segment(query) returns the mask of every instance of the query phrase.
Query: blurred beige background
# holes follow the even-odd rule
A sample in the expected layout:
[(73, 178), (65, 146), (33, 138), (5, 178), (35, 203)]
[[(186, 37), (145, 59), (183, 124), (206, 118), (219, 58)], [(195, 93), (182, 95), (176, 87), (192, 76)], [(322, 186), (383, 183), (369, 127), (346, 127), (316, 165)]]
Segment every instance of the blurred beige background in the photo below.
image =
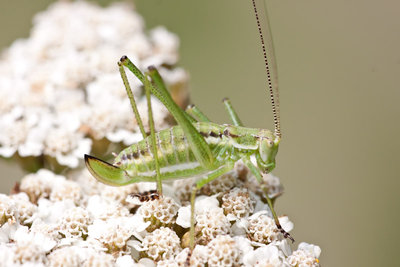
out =
[[(338, 0), (334, 1), (300, 0), (268, 0), (269, 11), (279, 70), (283, 136), (275, 173), (281, 178), (286, 190), (277, 203), (278, 213), (287, 213), (295, 224), (294, 236), (298, 243), (302, 240), (322, 247), (321, 266), (396, 266), (400, 237), (399, 164), (400, 66), (400, 25), (399, 14), (400, 2), (392, 0)], [(265, 87), (265, 74), (255, 22), (249, 0), (137, 0), (135, 4), (146, 20), (148, 27), (163, 25), (181, 37), (181, 65), (190, 71), (192, 100), (215, 121), (220, 123), (229, 122), (220, 100), (228, 95), (247, 126), (272, 128), (271, 110)], [(32, 16), (37, 12), (46, 8), (51, 1), (37, 0), (19, 0), (15, 1), (0, 1), (0, 48), (8, 47), (15, 38), (28, 37)], [(8, 192), (12, 184), (23, 175), (16, 166), (3, 160), (0, 164), (1, 192)]]

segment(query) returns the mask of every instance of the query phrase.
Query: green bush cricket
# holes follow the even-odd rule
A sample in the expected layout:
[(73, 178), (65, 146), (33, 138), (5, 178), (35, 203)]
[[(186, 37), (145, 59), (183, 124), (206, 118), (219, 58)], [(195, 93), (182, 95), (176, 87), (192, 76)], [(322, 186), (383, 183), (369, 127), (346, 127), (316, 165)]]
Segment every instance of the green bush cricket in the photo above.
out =
[[(281, 138), (278, 95), (277, 86), (273, 86), (272, 78), (275, 82), (276, 69), (270, 70), (270, 63), (268, 57), (255, 0), (252, 1), (263, 51), (275, 125), (274, 131), (244, 127), (228, 99), (223, 100), (233, 125), (221, 125), (213, 123), (196, 106), (191, 106), (184, 112), (173, 100), (157, 70), (153, 67), (149, 67), (147, 72), (143, 73), (124, 55), (118, 63), (119, 70), (138, 124), (143, 137), (143, 140), (126, 148), (115, 157), (114, 165), (89, 155), (85, 155), (86, 166), (94, 177), (101, 182), (113, 186), (121, 186), (138, 182), (157, 182), (157, 193), (162, 195), (162, 182), (167, 180), (182, 179), (201, 175), (200, 179), (195, 182), (191, 194), (191, 221), (189, 246), (192, 250), (195, 246), (194, 229), (195, 222), (194, 207), (196, 192), (208, 183), (233, 169), (235, 162), (242, 160), (262, 186), (262, 173), (269, 173), (275, 166), (275, 159)], [(144, 85), (148, 106), (148, 111), (150, 135), (146, 135), (125, 71), (125, 67), (129, 69)], [(159, 99), (175, 119), (178, 125), (171, 128), (155, 132), (150, 99), (150, 92)], [(262, 190), (272, 213), (278, 230), (287, 238), (294, 240), (281, 226), (274, 210), (272, 200), (268, 197), (267, 190), (263, 185)], [(267, 49), (272, 50), (272, 40), (269, 40), (270, 47)], [(256, 165), (251, 161), (251, 157), (255, 157)], [(272, 56), (272, 68), (275, 68)], [(273, 56), (272, 51), (267, 51)], [(270, 33), (267, 28), (266, 33)]]

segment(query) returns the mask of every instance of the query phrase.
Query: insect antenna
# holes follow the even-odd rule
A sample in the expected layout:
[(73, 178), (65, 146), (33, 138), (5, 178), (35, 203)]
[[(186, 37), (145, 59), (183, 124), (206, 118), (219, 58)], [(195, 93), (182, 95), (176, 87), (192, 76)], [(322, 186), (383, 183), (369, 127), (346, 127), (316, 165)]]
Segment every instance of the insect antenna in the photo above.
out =
[[(260, 39), (263, 53), (264, 61), (266, 69), (268, 89), (270, 96), (272, 107), (275, 130), (275, 134), (279, 139), (281, 138), (280, 119), (279, 96), (278, 84), (277, 71), (276, 63), (274, 55), (274, 49), (273, 45), (271, 32), (266, 7), (264, 1), (266, 0), (252, 0), (255, 15)], [(264, 8), (258, 13), (257, 5)], [(264, 41), (264, 37), (263, 33), (265, 33), (266, 41)]]

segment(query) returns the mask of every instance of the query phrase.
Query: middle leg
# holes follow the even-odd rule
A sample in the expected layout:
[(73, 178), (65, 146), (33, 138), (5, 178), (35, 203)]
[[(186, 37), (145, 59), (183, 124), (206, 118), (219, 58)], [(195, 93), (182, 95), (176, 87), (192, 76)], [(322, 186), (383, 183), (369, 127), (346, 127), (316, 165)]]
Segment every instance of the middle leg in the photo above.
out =
[(197, 191), (203, 187), (206, 184), (212, 181), (222, 175), (232, 170), (234, 166), (234, 162), (228, 162), (223, 166), (217, 169), (210, 173), (204, 178), (201, 179), (195, 183), (192, 189), (190, 203), (191, 201), (191, 208), (190, 229), (190, 235), (189, 246), (190, 250), (194, 250), (195, 240), (195, 199)]

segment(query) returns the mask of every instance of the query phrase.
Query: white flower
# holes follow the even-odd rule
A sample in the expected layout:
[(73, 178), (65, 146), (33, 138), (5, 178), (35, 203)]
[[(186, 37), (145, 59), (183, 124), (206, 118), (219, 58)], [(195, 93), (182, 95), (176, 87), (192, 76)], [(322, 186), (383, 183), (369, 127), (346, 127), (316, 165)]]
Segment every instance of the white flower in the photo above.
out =
[(88, 212), (84, 209), (80, 207), (76, 207), (66, 211), (62, 218), (60, 219), (59, 226), (59, 232), (63, 234), (66, 238), (74, 237), (81, 238), (85, 237), (88, 233), (88, 225), (92, 222)]
[(213, 239), (207, 246), (209, 251), (208, 264), (210, 266), (236, 266), (240, 264), (241, 251), (238, 245), (234, 239), (228, 235), (220, 235)]
[(320, 266), (318, 258), (320, 256), (321, 250), (319, 247), (314, 245), (302, 242), (303, 243), (300, 243), (297, 250), (293, 252), (293, 254), (288, 257), (287, 260), (290, 266), (309, 267), (307, 266), (314, 267), (318, 267)]
[(96, 251), (92, 251), (84, 261), (83, 267), (100, 266), (109, 267), (113, 267), (115, 262), (114, 258), (112, 255), (104, 253), (105, 252)]
[[(275, 241), (282, 239), (280, 232), (277, 228), (275, 222), (273, 218), (267, 215), (266, 211), (261, 211), (256, 213), (249, 217), (247, 221), (243, 219), (237, 227), (244, 227), (252, 241), (262, 244), (268, 244)], [(293, 229), (293, 223), (288, 220), (287, 216), (278, 218), (281, 225), (284, 230), (288, 232)]]
[(77, 167), (79, 163), (79, 159), (81, 159), (83, 155), (89, 153), (91, 148), (92, 140), (83, 137), (83, 133), (66, 131), (66, 129), (56, 128), (52, 128), (48, 133), (48, 135), (45, 141), (45, 145), (44, 154), (46, 154), (55, 157), (60, 164), (73, 168)]
[(48, 224), (54, 225), (58, 223), (59, 220), (67, 210), (75, 207), (73, 200), (69, 199), (61, 201), (53, 202), (43, 198), (41, 198), (38, 202), (38, 212), (37, 216), (43, 221)]
[[(189, 261), (191, 267), (192, 266), (203, 266), (207, 263), (209, 252), (209, 250), (207, 246), (200, 245), (196, 245), (194, 249), (191, 253)], [(190, 248), (186, 248), (180, 252), (175, 258), (175, 262), (180, 266), (185, 266), (187, 262), (189, 256)]]
[(53, 251), (48, 255), (49, 263), (50, 266), (65, 266), (70, 267), (75, 266), (79, 266), (81, 261), (79, 255), (79, 248), (74, 246), (69, 246), (71, 247), (64, 247)]
[(142, 216), (146, 221), (151, 221), (154, 227), (159, 228), (161, 224), (162, 226), (170, 225), (175, 222), (175, 217), (178, 211), (179, 207), (177, 203), (171, 198), (166, 196), (161, 196), (159, 199), (151, 200), (143, 203), (138, 209), (137, 214)]
[(93, 195), (88, 199), (87, 208), (88, 212), (90, 213), (93, 218), (105, 220), (109, 218), (122, 217), (128, 216), (129, 212), (129, 211), (126, 207), (122, 206), (119, 202), (111, 200), (109, 198), (98, 196), (100, 195)]
[(178, 211), (178, 215), (176, 220), (176, 224), (180, 225), (181, 227), (186, 228), (190, 227), (190, 220), (191, 212), (191, 208), (190, 206), (186, 206), (184, 207), (180, 207)]
[[(215, 196), (208, 197), (206, 196), (200, 196), (196, 198), (195, 203), (195, 211), (197, 214), (209, 211), (216, 208), (219, 209), (219, 203)], [(185, 228), (191, 227), (190, 226), (191, 207), (189, 203), (189, 205), (184, 207), (180, 207), (178, 211), (178, 215), (176, 221), (177, 224)]]
[(29, 197), (31, 202), (35, 203), (41, 198), (49, 198), (53, 185), (63, 181), (65, 177), (57, 175), (50, 171), (45, 169), (41, 169), (36, 173), (29, 174), (24, 177), (21, 182), (20, 189), (21, 191), (26, 193)]
[[(15, 254), (14, 256), (14, 251), (13, 247), (8, 244), (7, 244), (0, 242), (0, 261), (2, 266), (13, 266), (15, 265), (14, 260)], [(1, 238), (0, 240), (1, 242)]]
[(257, 249), (246, 254), (243, 258), (243, 260), (244, 266), (255, 267), (269, 266), (274, 267), (278, 267), (285, 266), (280, 256), (280, 255), (279, 251), (277, 247), (272, 245), (267, 245), (269, 246), (263, 246)]
[(172, 85), (173, 86), (184, 81), (188, 78), (188, 76), (185, 70), (181, 68), (169, 69), (165, 69), (163, 68), (159, 70), (161, 77), (163, 77), (164, 82), (165, 82)]
[(50, 200), (55, 201), (72, 200), (75, 204), (79, 204), (81, 197), (82, 193), (81, 191), (81, 187), (75, 182), (67, 180), (61, 180), (56, 183), (53, 184), (52, 189), (50, 195)]
[(88, 198), (93, 195), (100, 194), (104, 188), (108, 186), (96, 180), (90, 173), (87, 168), (82, 168), (84, 169), (80, 169), (72, 171), (68, 173), (68, 179), (74, 181), (78, 184), (79, 184), (82, 190), (83, 196), (85, 203), (86, 203)]
[(243, 188), (235, 188), (222, 196), (222, 207), (227, 215), (228, 219), (231, 221), (246, 217), (254, 211), (254, 205), (255, 201), (252, 199), (250, 194), (247, 189)]
[(140, 259), (136, 265), (133, 266), (137, 267), (154, 267), (156, 266), (155, 262), (148, 258), (143, 258), (141, 259)]
[[(153, 121), (158, 122), (155, 126), (156, 131), (167, 127), (166, 119), (168, 118), (169, 114), (169, 113), (164, 105), (158, 99), (153, 96), (151, 96), (151, 105), (153, 113)], [(143, 123), (144, 127), (149, 129), (148, 107), (147, 101), (144, 98), (138, 105), (138, 110), (141, 116)]]
[(222, 208), (214, 208), (210, 210), (202, 210), (196, 213), (196, 231), (200, 232), (201, 234), (198, 242), (201, 244), (206, 244), (219, 235), (230, 234), (230, 222), (224, 214)]
[(37, 114), (33, 113), (25, 113), (24, 109), (20, 108), (14, 108), (11, 112), (4, 115), (0, 117), (0, 127), (2, 130), (0, 133), (0, 155), (5, 157), (9, 157), (13, 155), (17, 150), (22, 149), (21, 153), (24, 155), (26, 154), (29, 147), (33, 147), (32, 155), (36, 156), (40, 154), (42, 147), (39, 143), (42, 140), (35, 140), (35, 137), (38, 137), (37, 132), (30, 133), (29, 129), (37, 126), (39, 122), (39, 118)]
[(152, 43), (153, 41), (154, 48), (154, 52), (150, 57), (145, 60), (143, 64), (146, 66), (161, 66), (163, 62), (169, 65), (173, 65), (177, 62), (178, 56), (176, 52), (179, 45), (179, 39), (173, 34), (169, 32), (163, 27), (159, 27), (154, 29), (150, 32), (151, 38)]
[(321, 251), (320, 247), (312, 244), (309, 244), (305, 242), (301, 242), (298, 246), (298, 249), (301, 250), (302, 250), (308, 253), (314, 257), (317, 258), (319, 258)]
[(100, 220), (94, 220), (93, 224), (88, 226), (88, 234), (89, 238), (97, 239), (99, 241), (111, 252), (122, 250), (126, 249), (127, 242), (130, 237), (135, 234), (136, 230), (135, 225), (136, 220), (131, 220), (130, 217), (120, 217), (116, 218), (111, 218), (106, 221)]
[(28, 227), (22, 226), (16, 230), (14, 234), (13, 239), (16, 243), (22, 244), (33, 245), (41, 252), (47, 253), (48, 252), (53, 248), (56, 246), (57, 242), (52, 238), (40, 232), (34, 232), (29, 230)]
[(134, 267), (139, 265), (135, 263), (133, 259), (130, 255), (124, 255), (126, 256), (121, 256), (117, 258), (116, 263), (116, 267)]
[(172, 258), (176, 256), (181, 250), (180, 239), (174, 231), (169, 228), (163, 227), (157, 229), (153, 232), (147, 235), (142, 242), (143, 250), (149, 257), (156, 261), (163, 260), (167, 260)]
[(233, 237), (233, 238), (235, 241), (239, 250), (241, 251), (242, 260), (243, 262), (243, 256), (253, 251), (254, 249), (251, 244), (250, 240), (248, 239), (243, 235), (244, 236), (237, 236), (239, 235)]
[(22, 226), (17, 223), (11, 223), (7, 222), (0, 227), (0, 244), (3, 243), (7, 243), (11, 240), (14, 239), (15, 232)]
[[(0, 64), (0, 141), (0, 156), (10, 157), (17, 153), (23, 157), (47, 155), (45, 163), (58, 168), (53, 159), (60, 165), (76, 168), (83, 155), (91, 150), (93, 143), (87, 137), (96, 140), (104, 138), (112, 142), (123, 142), (127, 144), (138, 140), (138, 130), (123, 83), (118, 72), (117, 60), (124, 54), (132, 58), (137, 66), (144, 69), (153, 63), (163, 71), (168, 85), (172, 85), (185, 93), (187, 74), (181, 70), (175, 73), (173, 65), (177, 64), (179, 39), (160, 26), (146, 36), (143, 20), (131, 7), (125, 4), (114, 5), (108, 8), (103, 8), (81, 1), (79, 2), (57, 2), (50, 6), (48, 10), (35, 16), (33, 29), (28, 39), (16, 41), (5, 51)], [(144, 104), (142, 84), (130, 73), (128, 78), (139, 106)], [(159, 107), (154, 103), (156, 129), (168, 126), (165, 121), (166, 112), (159, 113)]]
[[(36, 216), (37, 208), (37, 206), (31, 203), (27, 194), (26, 194), (22, 192), (18, 194), (11, 195), (11, 197), (14, 201), (16, 210), (16, 217), (21, 225), (30, 225), (34, 220)], [(0, 205), (1, 207), (1, 202)]]

